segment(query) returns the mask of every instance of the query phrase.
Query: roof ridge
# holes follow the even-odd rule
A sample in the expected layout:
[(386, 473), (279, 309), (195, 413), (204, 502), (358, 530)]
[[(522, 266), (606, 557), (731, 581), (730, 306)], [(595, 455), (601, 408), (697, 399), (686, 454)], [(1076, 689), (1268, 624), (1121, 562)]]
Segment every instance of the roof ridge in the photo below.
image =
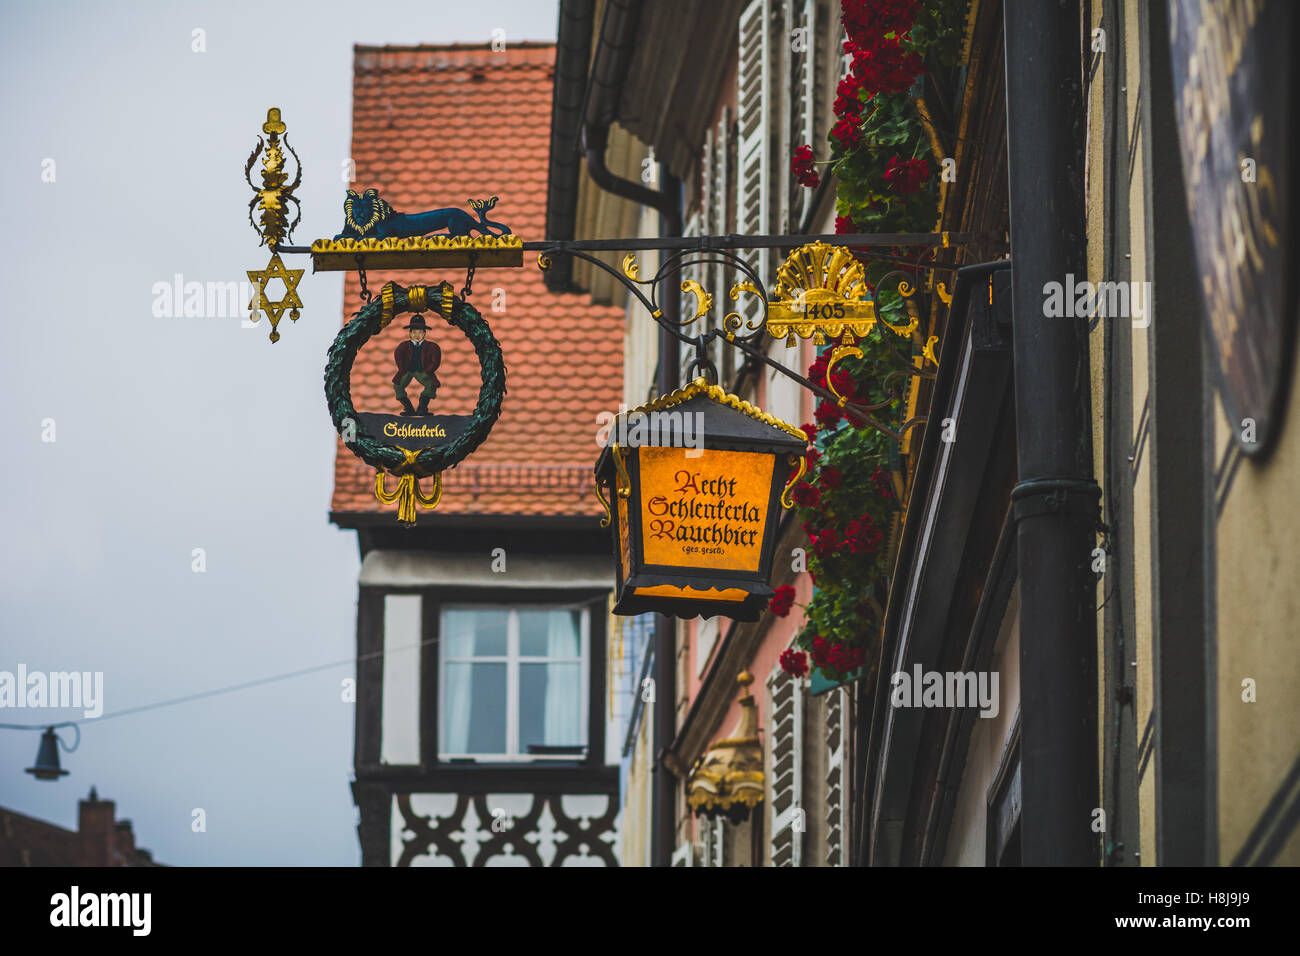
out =
[[(411, 52), (452, 52), (459, 51), (492, 50), (492, 42), (474, 43), (465, 43), (457, 42), (449, 44), (387, 44), (383, 45), (353, 44), (354, 53)], [(554, 48), (556, 45), (555, 41), (510, 41), (501, 52), (506, 53), (513, 49), (531, 49)]]

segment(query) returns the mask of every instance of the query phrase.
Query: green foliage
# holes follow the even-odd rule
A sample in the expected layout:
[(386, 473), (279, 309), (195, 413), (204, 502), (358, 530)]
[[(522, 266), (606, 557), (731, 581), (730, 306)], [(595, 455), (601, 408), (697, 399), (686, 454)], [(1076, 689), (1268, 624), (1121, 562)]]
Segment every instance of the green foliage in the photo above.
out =
[[(893, 477), (895, 441), (861, 421), (843, 417), (830, 402), (819, 406), (815, 461), (797, 495), (800, 518), (812, 544), (807, 565), (817, 589), (805, 610), (804, 627), (796, 642), (831, 681), (842, 680), (862, 666), (875, 667), (882, 612), (881, 602), (892, 560), (890, 538), (899, 503)], [(829, 136), (832, 147), (831, 165), (837, 177), (837, 231), (871, 233), (929, 232), (938, 216), (939, 165), (915, 104), (927, 79), (923, 72), (908, 91), (870, 93), (862, 78), (852, 77), (841, 85), (840, 121)], [(894, 399), (874, 416), (895, 429), (901, 424), (903, 397), (910, 380), (901, 374), (885, 379), (899, 367), (895, 350), (910, 360), (913, 344), (880, 324), (858, 344), (865, 356), (837, 362), (832, 377), (838, 392), (852, 387), (851, 403), (872, 404)], [(919, 54), (928, 69), (953, 66), (958, 55), (968, 0), (922, 0), (911, 28), (900, 36), (890, 33), (863, 41), (885, 46), (896, 40), (903, 52)], [(902, 279), (918, 285), (913, 270), (899, 262), (865, 260), (866, 276), (875, 294), (878, 317), (900, 327), (910, 322), (898, 286)], [(845, 0), (846, 18), (851, 5), (857, 22), (873, 23), (871, 5), (860, 0)], [(808, 370), (812, 381), (825, 385), (826, 353)], [(846, 88), (861, 108), (842, 109)], [(906, 257), (906, 250), (894, 250), (895, 257)], [(846, 139), (858, 145), (844, 149)]]

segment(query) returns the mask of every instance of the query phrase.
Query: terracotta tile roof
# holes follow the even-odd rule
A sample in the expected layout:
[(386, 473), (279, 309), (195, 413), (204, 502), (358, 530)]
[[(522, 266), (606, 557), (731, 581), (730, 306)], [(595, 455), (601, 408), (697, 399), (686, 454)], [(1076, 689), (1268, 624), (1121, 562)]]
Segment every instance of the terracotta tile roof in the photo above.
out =
[[(355, 191), (375, 187), (398, 211), (412, 212), (447, 206), (466, 208), (468, 197), (501, 197), (489, 218), (503, 222), (524, 239), (541, 239), (544, 233), (555, 45), (524, 43), (497, 53), (484, 46), (355, 47), (352, 156), (356, 171)], [(506, 356), (508, 389), (501, 416), (486, 442), (470, 458), (444, 474), (444, 494), (437, 513), (555, 515), (600, 514), (590, 474), (599, 449), (595, 441), (597, 412), (617, 409), (622, 394), (623, 324), (621, 308), (592, 306), (584, 295), (548, 293), (534, 255), (526, 252), (524, 269), (484, 269), (477, 272), (470, 301), (490, 322)], [(426, 316), (443, 355), (434, 410), (445, 415), (471, 413), (480, 384), (478, 361), (467, 339), (432, 316)], [(358, 410), (388, 411), (393, 405), (391, 353), (407, 333), (396, 320), (364, 347), (353, 368), (352, 397)], [(392, 513), (373, 498), (375, 471), (338, 442), (332, 512)], [(389, 279), (404, 285), (450, 280), (459, 291), (465, 273), (449, 272), (368, 273), (368, 286), (375, 292)], [(357, 273), (345, 274), (344, 322), (361, 306)], [(337, 220), (343, 222), (341, 192)]]

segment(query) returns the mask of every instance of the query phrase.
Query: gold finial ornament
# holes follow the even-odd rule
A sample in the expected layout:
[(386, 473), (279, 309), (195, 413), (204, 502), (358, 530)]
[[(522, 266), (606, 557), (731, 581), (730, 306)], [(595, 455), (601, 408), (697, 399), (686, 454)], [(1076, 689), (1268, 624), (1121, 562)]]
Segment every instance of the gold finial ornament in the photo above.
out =
[[(287, 308), (291, 321), (297, 321), (302, 304), (296, 288), (305, 270), (286, 270), (277, 249), (292, 233), (301, 218), (301, 207), (293, 193), (301, 183), (301, 162), (283, 134), (287, 132), (278, 107), (268, 109), (266, 121), (261, 128), (267, 139), (260, 138), (246, 161), (245, 173), (246, 181), (254, 193), (248, 209), (249, 223), (273, 253), (265, 270), (246, 272), (256, 289), (256, 299), (250, 306), (252, 321), (257, 322), (264, 310), (271, 321), (270, 341), (279, 341), (278, 322)], [(287, 292), (281, 300), (273, 301), (266, 297), (266, 283), (276, 279), (283, 280)], [(297, 167), (293, 183), (288, 182), (285, 149), (294, 157)], [(251, 181), (251, 172), (260, 155), (262, 164), (260, 188)], [(288, 212), (291, 203), (296, 213), (293, 223), (289, 223)], [(254, 222), (254, 211), (260, 211), (259, 220)]]
[[(301, 218), (301, 210), (298, 200), (293, 194), (301, 183), (301, 164), (294, 150), (282, 136), (286, 131), (279, 108), (273, 107), (268, 110), (267, 119), (261, 128), (267, 138), (259, 138), (246, 163), (246, 180), (255, 194), (249, 205), (250, 222), (261, 237), (262, 243), (274, 250), (290, 236)], [(294, 182), (288, 182), (284, 149), (294, 156), (297, 167)], [(260, 188), (251, 182), (251, 170), (260, 155), (262, 163), (261, 177), (262, 183)], [(291, 224), (288, 220), (289, 203), (295, 207), (297, 215)], [(255, 224), (252, 219), (254, 209), (261, 210), (260, 220)]]
[(273, 136), (277, 136), (286, 132), (286, 127), (281, 120), (281, 112), (279, 108), (273, 107), (268, 109), (267, 120), (262, 127), (264, 133)]
[(748, 689), (754, 678), (747, 670), (742, 670), (735, 680), (740, 688), (741, 715), (736, 725), (726, 738), (716, 741), (696, 764), (687, 784), (687, 803), (696, 813), (708, 816), (726, 816), (736, 822), (741, 821), (764, 800), (763, 754), (759, 734), (756, 705)]

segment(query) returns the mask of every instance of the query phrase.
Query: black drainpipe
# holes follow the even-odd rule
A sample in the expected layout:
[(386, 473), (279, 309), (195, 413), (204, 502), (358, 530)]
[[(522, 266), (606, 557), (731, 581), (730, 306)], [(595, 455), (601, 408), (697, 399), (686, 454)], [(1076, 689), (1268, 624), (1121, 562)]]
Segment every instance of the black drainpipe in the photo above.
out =
[(1090, 567), (1096, 535), (1099, 488), (1093, 479), (1086, 320), (1044, 316), (1045, 284), (1085, 275), (1083, 108), (1078, 0), (1004, 0), (1005, 49), (1013, 299), (1013, 337), (1019, 481), (1012, 495), (1018, 534), (1021, 734), (1022, 858), (1025, 865), (1099, 865), (1099, 843), (1092, 810), (1100, 805), (1098, 769), (1096, 581)]
[[(623, 86), (633, 54), (642, 5), (641, 0), (608, 0), (592, 64), (582, 135), (582, 146), (590, 176), (599, 188), (656, 210), (660, 216), (660, 236), (679, 237), (682, 229), (680, 181), (661, 169), (659, 190), (652, 190), (639, 183), (618, 177), (609, 170), (605, 158), (610, 125), (616, 120)], [(663, 615), (655, 615), (654, 707), (651, 865), (669, 866), (675, 842), (678, 783), (661, 759), (676, 736), (675, 621)], [(661, 395), (678, 387), (678, 339), (661, 326), (656, 384)], [(666, 276), (659, 298), (667, 326), (676, 328), (681, 301), (676, 286), (678, 276)]]

